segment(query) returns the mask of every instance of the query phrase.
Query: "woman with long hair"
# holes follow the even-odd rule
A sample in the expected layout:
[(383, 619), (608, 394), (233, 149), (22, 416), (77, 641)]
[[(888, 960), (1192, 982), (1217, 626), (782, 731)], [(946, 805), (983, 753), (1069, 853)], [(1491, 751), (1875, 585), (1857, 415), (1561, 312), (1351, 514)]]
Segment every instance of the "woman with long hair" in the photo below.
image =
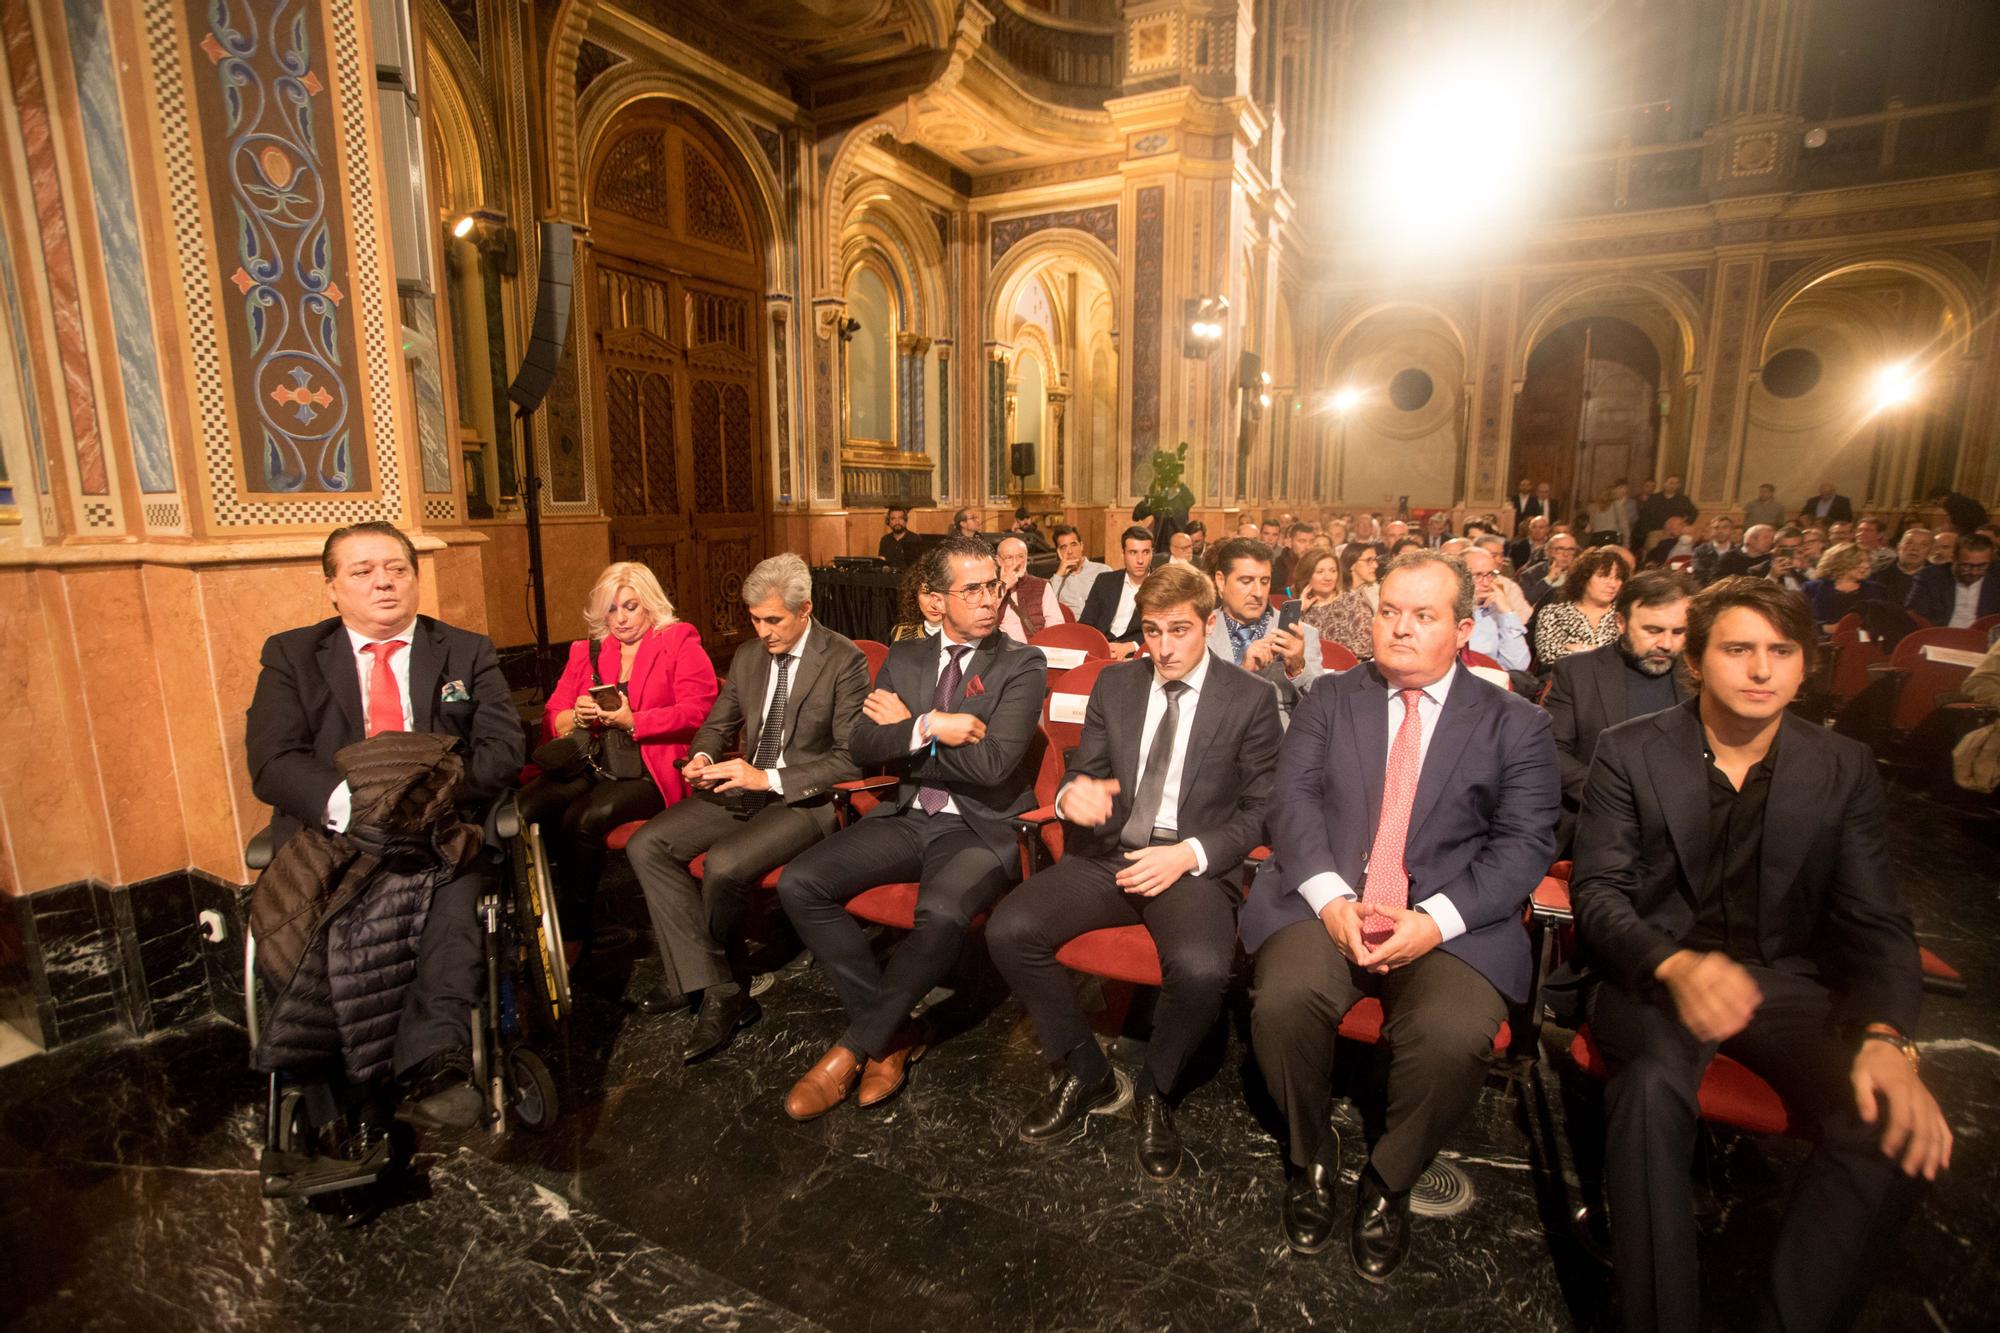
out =
[(1586, 651), (1614, 641), (1620, 632), (1613, 607), (1620, 589), (1632, 573), (1631, 556), (1619, 546), (1604, 545), (1582, 552), (1573, 564), (1557, 596), (1544, 605), (1535, 618), (1535, 655), (1543, 670), (1575, 652)]
[(1871, 566), (1868, 554), (1856, 543), (1839, 543), (1826, 549), (1813, 571), (1813, 577), (1799, 589), (1812, 611), (1814, 622), (1824, 627), (1834, 625), (1870, 597), (1872, 589), (1866, 582)]
[(1322, 636), (1340, 644), (1362, 660), (1371, 659), (1373, 650), (1372, 623), (1379, 606), (1378, 576), (1383, 560), (1380, 547), (1372, 542), (1352, 541), (1338, 559), (1340, 594), (1327, 603), (1309, 608), (1302, 618), (1319, 630)]

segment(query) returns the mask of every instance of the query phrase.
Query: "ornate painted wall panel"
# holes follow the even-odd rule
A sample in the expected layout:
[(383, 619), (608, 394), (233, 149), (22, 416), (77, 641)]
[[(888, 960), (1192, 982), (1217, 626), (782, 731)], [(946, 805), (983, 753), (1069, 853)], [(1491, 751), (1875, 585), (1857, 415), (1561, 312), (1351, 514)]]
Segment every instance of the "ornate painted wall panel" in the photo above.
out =
[(1081, 209), (1059, 211), (1001, 220), (993, 223), (990, 230), (991, 260), (996, 267), (1013, 245), (1040, 231), (1057, 228), (1081, 231), (1100, 241), (1115, 254), (1117, 250), (1118, 207), (1114, 204)]
[(1159, 435), (1162, 296), (1164, 277), (1164, 188), (1150, 185), (1137, 191), (1135, 227), (1131, 464), (1132, 485), (1141, 491)]

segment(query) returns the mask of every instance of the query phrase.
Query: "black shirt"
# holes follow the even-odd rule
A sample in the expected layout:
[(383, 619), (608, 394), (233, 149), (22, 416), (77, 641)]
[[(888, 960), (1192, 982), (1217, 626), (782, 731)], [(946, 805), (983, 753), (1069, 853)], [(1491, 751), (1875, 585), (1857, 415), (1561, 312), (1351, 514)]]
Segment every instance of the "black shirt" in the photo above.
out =
[(1766, 811), (1777, 749), (1775, 741), (1762, 760), (1748, 771), (1740, 791), (1716, 765), (1713, 754), (1704, 746), (1708, 780), (1709, 854), (1703, 883), (1699, 886), (1694, 930), (1684, 943), (1687, 948), (1722, 952), (1740, 962), (1763, 963), (1758, 926), (1761, 848)]
[(878, 546), (878, 556), (898, 570), (907, 567), (915, 558), (915, 552), (918, 544), (907, 531), (900, 540), (892, 533), (884, 533)]

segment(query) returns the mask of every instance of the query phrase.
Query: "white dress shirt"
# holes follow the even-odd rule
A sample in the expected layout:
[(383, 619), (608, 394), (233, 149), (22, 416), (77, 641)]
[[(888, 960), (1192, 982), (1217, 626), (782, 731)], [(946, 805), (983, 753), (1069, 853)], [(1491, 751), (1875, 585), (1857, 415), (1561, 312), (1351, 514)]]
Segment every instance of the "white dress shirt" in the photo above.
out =
[[(791, 692), (796, 689), (804, 648), (812, 628), (809, 620), (807, 626), (793, 646), (786, 653), (774, 655), (767, 674), (767, 685), (759, 715), (760, 719), (768, 719), (771, 703), (775, 696), (778, 678), (776, 656), (791, 658), (788, 683), (787, 722), (790, 715), (793, 699)], [(771, 792), (778, 795), (783, 795), (782, 781), (779, 773), (786, 765), (782, 748), (773, 768), (763, 770)], [(704, 753), (692, 757), (711, 763), (713, 758)], [(754, 759), (754, 753), (748, 757)]]
[(1103, 563), (1085, 559), (1076, 570), (1070, 573), (1053, 575), (1049, 581), (1060, 604), (1068, 608), (1073, 616), (1080, 616), (1091, 586), (1099, 575), (1109, 571), (1109, 567)]
[[(938, 665), (937, 678), (941, 679), (951, 662), (950, 648), (959, 647), (967, 650), (959, 655), (960, 672), (965, 673), (976, 646), (956, 641), (940, 623), (934, 638), (937, 644)], [(910, 752), (914, 753), (934, 743), (929, 722), (933, 709), (917, 715), (912, 721)], [(954, 799), (947, 793), (946, 803), (938, 813), (958, 814), (959, 810)], [(961, 684), (968, 678), (962, 675)]]
[(1119, 600), (1111, 622), (1111, 633), (1114, 637), (1126, 633), (1135, 610), (1136, 592), (1143, 580), (1138, 583), (1133, 582), (1127, 574), (1119, 585)]
[(1983, 579), (1968, 585), (1955, 580), (1953, 609), (1949, 623), (1950, 628), (1969, 628), (1977, 618), (1979, 600), (1983, 587)]
[[(1154, 827), (1178, 833), (1178, 799), (1195, 716), (1210, 657), (1205, 651), (1196, 666), (1182, 681), (1187, 687), (1181, 698), (1173, 744)], [(1143, 777), (1155, 734), (1166, 711), (1168, 697), (1163, 682), (1155, 671), (1147, 695), (1147, 706), (1142, 727), (1133, 794), (1136, 799), (1136, 782)], [(1198, 839), (1185, 839), (1196, 860), (1195, 874), (1203, 875), (1207, 872), (1207, 857)], [(1058, 792), (1053, 808), (1058, 817), (1062, 816), (1062, 800), (1069, 783)]]
[[(413, 646), (414, 619), (400, 631), (376, 639), (360, 634), (351, 627), (344, 627), (349, 638), (359, 680), (364, 736), (369, 733), (371, 721), (371, 683), (377, 657), (369, 648), (379, 642), (401, 640), (405, 646), (391, 655), (390, 663), (401, 701), (401, 716), (393, 730), (410, 730), (413, 718), (410, 697), (409, 662)], [(324, 818), (325, 827), (331, 832), (344, 832), (351, 817), (351, 792), (347, 782), (342, 781), (329, 796)]]
[[(1456, 665), (1442, 677), (1423, 689), (1419, 702), (1420, 725), (1419, 773), (1457, 671)], [(1357, 892), (1338, 872), (1329, 870), (1310, 876), (1298, 890), (1316, 916), (1328, 903), (1339, 897), (1358, 898)], [(1412, 904), (1432, 917), (1440, 931), (1442, 940), (1448, 941), (1466, 932), (1462, 916), (1449, 899), (1439, 892)], [(1385, 706), (1388, 719), (1388, 746), (1385, 750), (1385, 775), (1388, 754), (1392, 751), (1403, 720), (1404, 708), (1398, 696), (1400, 688), (1392, 685), (1385, 690)]]

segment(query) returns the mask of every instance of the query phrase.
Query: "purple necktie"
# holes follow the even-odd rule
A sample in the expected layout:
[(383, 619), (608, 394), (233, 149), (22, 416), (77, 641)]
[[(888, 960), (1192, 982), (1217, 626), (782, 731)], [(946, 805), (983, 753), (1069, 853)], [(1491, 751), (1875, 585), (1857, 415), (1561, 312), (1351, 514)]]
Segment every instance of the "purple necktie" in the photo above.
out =
[[(961, 655), (969, 651), (964, 645), (950, 645), (946, 649), (950, 660), (939, 676), (933, 700), (933, 711), (948, 711), (962, 678)], [(941, 787), (923, 786), (918, 791), (918, 803), (927, 815), (936, 815), (942, 811), (950, 799), (948, 791)]]

